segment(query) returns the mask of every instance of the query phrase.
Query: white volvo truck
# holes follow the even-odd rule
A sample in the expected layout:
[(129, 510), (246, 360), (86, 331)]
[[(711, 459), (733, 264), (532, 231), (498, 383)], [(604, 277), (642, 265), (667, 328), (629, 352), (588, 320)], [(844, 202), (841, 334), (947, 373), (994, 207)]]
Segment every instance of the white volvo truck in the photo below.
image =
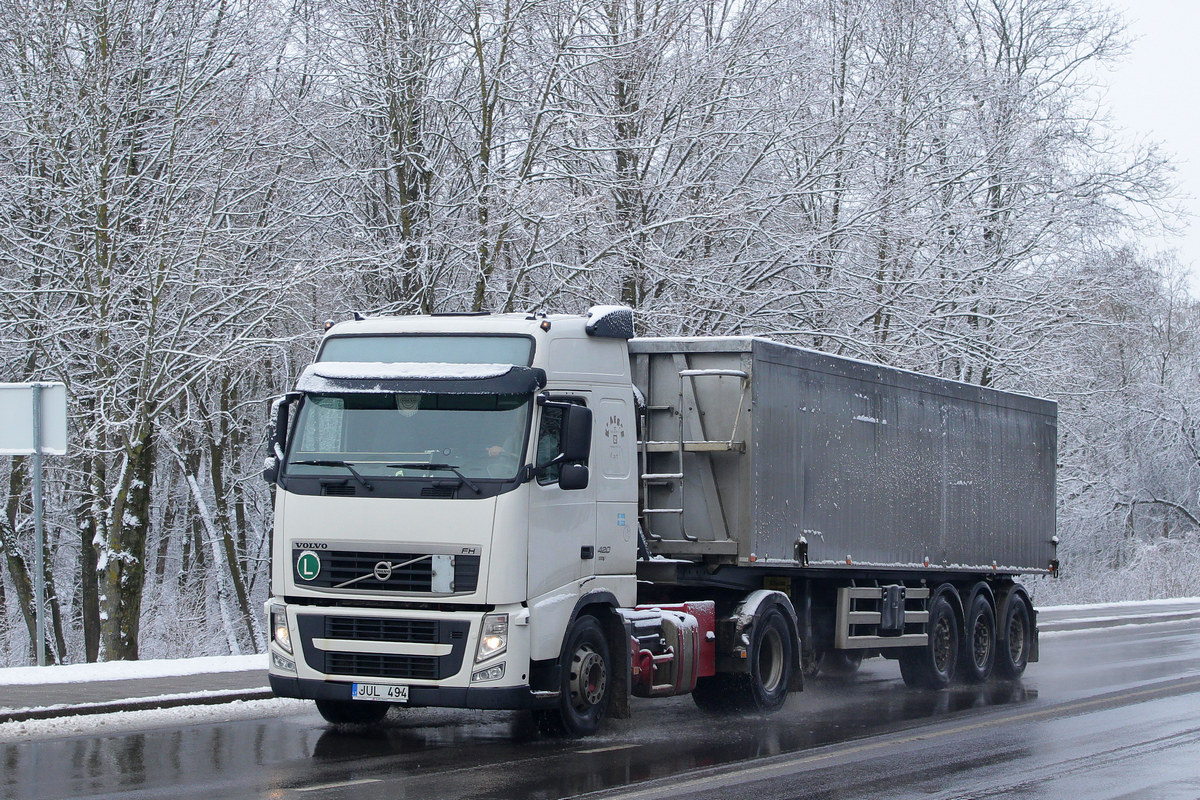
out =
[(634, 338), (631, 309), (608, 306), (580, 315), (442, 315), (363, 319), (332, 326), (293, 391), (274, 401), (266, 479), (276, 484), (270, 601), (270, 682), (277, 695), (313, 699), (326, 719), (339, 723), (376, 723), (393, 705), (532, 710), (545, 732), (587, 736), (608, 716), (628, 716), (631, 698), (690, 694), (706, 711), (774, 711), (817, 670), (853, 670), (866, 654), (897, 659), (906, 684), (937, 689), (959, 680), (1015, 679), (1037, 655), (1036, 614), (1018, 576), (1055, 571), (1056, 408), (1053, 403), (752, 338)]

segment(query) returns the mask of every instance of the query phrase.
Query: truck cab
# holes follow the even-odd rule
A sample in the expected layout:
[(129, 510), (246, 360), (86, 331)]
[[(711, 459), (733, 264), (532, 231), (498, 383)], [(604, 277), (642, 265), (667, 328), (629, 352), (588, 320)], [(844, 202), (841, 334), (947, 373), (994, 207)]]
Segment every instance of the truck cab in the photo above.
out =
[[(589, 604), (613, 608), (634, 605), (637, 509), (634, 408), (626, 341), (632, 334), (632, 312), (620, 307), (598, 307), (585, 316), (528, 314), (460, 315), (367, 319), (332, 325), (292, 392), (275, 402), (266, 478), (276, 483), (271, 585), (270, 683), (278, 695), (314, 699), (330, 721), (368, 721), (385, 713), (389, 703), (486, 708), (537, 708), (558, 706), (563, 690), (559, 660), (568, 629)], [(619, 648), (623, 635), (613, 627), (605, 643)]]

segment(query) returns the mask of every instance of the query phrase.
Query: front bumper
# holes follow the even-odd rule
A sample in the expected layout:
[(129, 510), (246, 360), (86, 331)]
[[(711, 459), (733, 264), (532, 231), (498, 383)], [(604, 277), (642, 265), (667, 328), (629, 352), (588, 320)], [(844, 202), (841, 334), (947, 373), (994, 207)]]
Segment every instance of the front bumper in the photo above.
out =
[[(481, 611), (446, 612), (429, 610), (327, 607), (287, 603), (274, 599), (267, 602), (267, 612), (284, 613), (290, 633), (291, 653), (282, 648), (277, 640), (270, 643), (269, 681), (278, 696), (308, 699), (350, 700), (352, 683), (400, 684), (409, 688), (408, 705), (417, 706), (492, 709), (525, 709), (542, 707), (543, 700), (530, 689), (528, 626), (510, 625), (507, 650), (480, 662), (474, 661), (485, 612)], [(492, 666), (506, 666), (505, 674), (494, 680), (472, 681), (474, 673)], [(522, 609), (515, 606), (497, 610), (512, 614)]]
[[(409, 685), (409, 703), (401, 704), (406, 707), (438, 707), (495, 710), (519, 710), (554, 707), (558, 697), (534, 692), (527, 686), (503, 687), (444, 687)], [(277, 696), (317, 700), (351, 700), (351, 683), (290, 677), (270, 674), (269, 679), (272, 690)]]

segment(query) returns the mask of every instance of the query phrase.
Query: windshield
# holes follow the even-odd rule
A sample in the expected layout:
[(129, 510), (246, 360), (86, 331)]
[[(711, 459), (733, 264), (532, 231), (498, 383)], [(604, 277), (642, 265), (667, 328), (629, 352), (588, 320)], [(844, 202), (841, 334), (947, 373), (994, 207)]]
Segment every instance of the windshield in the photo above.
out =
[(291, 475), (347, 475), (348, 465), (368, 480), (381, 477), (453, 479), (457, 474), (468, 479), (514, 479), (523, 461), (530, 406), (528, 395), (497, 395), (350, 393), (307, 395), (299, 413), (288, 456), (287, 473)]
[(494, 363), (527, 366), (532, 363), (533, 340), (527, 336), (438, 334), (434, 335), (379, 335), (332, 336), (326, 340), (318, 357), (319, 361), (384, 362), (479, 363)]

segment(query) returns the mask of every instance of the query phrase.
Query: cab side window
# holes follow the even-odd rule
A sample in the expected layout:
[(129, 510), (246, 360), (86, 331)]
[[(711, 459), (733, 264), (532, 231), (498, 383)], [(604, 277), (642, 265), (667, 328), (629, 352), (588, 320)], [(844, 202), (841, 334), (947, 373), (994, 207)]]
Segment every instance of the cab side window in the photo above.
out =
[[(543, 406), (537, 441), (536, 465), (541, 466), (552, 460), (562, 452), (561, 444), (563, 423), (563, 409), (552, 406)], [(539, 484), (546, 485), (557, 483), (561, 472), (561, 463), (555, 463), (541, 469), (537, 479)], [(553, 402), (585, 405), (581, 399), (570, 397), (555, 397)]]

